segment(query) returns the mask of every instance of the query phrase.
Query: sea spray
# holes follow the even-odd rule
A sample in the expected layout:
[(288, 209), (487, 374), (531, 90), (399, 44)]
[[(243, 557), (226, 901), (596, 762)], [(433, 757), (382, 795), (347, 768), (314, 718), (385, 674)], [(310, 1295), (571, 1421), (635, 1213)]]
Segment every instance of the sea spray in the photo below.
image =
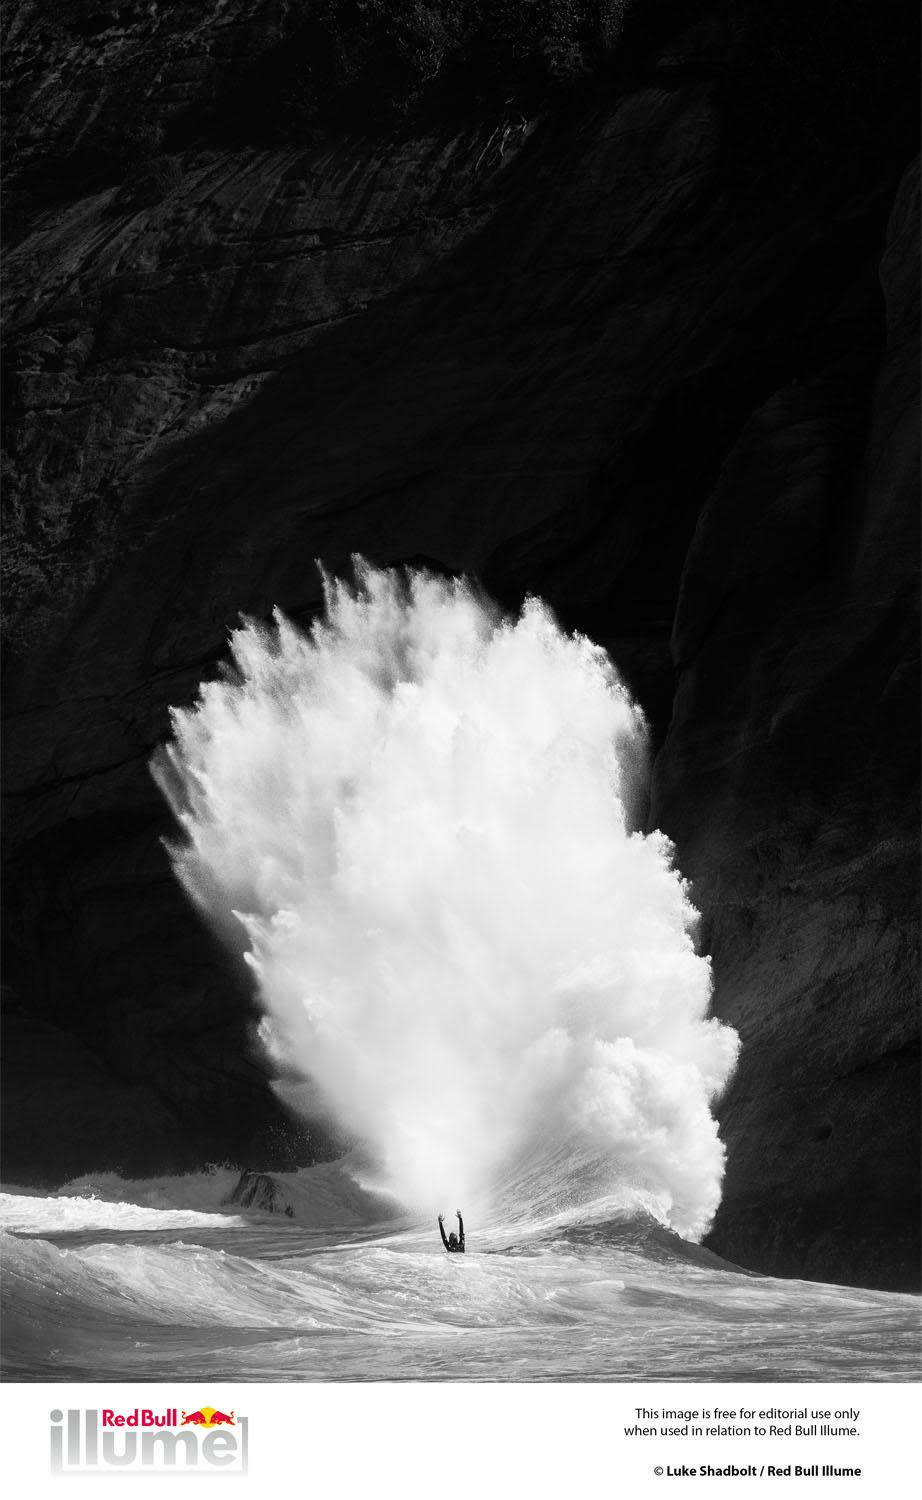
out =
[(356, 587), (326, 579), (326, 615), (305, 634), (277, 612), (272, 626), (248, 622), (231, 636), (232, 665), (221, 680), (204, 684), (194, 708), (173, 710), (174, 738), (154, 768), (183, 832), (170, 851), (181, 882), (222, 931), (244, 948), (277, 1052), (309, 1075), (338, 1122), (371, 1153), (380, 1182), (408, 1206), (422, 1210), (515, 1199), (597, 1214), (607, 1204), (647, 1203), (683, 1235), (700, 1236), (718, 1204), (724, 1154), (709, 1106), (726, 1081), (737, 1053), (736, 1034), (708, 1017), (711, 970), (692, 938), (696, 916), (665, 835), (636, 830), (646, 765), (644, 720), (604, 652), (583, 637), (564, 633), (541, 602), (528, 600), (517, 620), (504, 619), (463, 582), (377, 571), (358, 561)]

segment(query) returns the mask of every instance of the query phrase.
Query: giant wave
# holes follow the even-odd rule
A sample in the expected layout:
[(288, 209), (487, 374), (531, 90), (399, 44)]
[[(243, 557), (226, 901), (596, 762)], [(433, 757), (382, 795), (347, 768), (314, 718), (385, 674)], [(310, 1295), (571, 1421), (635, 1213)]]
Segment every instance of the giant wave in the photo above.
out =
[(426, 1213), (459, 1200), (479, 1215), (614, 1211), (633, 1203), (691, 1238), (702, 1235), (719, 1202), (724, 1153), (710, 1108), (734, 1065), (738, 1038), (708, 1014), (711, 986), (709, 962), (694, 949), (695, 912), (665, 835), (640, 831), (647, 765), (645, 720), (603, 650), (563, 631), (540, 601), (529, 600), (517, 619), (505, 619), (467, 583), (375, 570), (358, 561), (356, 587), (326, 578), (326, 614), (305, 634), (278, 613), (272, 626), (247, 622), (231, 636), (232, 669), (203, 686), (194, 707), (173, 711), (173, 739), (154, 769), (182, 830), (172, 849), (176, 871), (195, 902), (251, 965), (264, 1016), (264, 1037), (283, 1062), (310, 1076), (312, 1108), (324, 1107), (367, 1155), (367, 1183)]
[[(695, 912), (665, 836), (642, 831), (646, 753), (644, 719), (602, 650), (561, 630), (537, 600), (506, 620), (466, 584), (360, 568), (356, 588), (326, 580), (326, 614), (307, 635), (278, 615), (273, 625), (246, 624), (232, 636), (233, 666), (174, 717), (174, 735), (155, 770), (181, 827), (172, 852), (178, 875), (206, 918), (247, 958), (289, 1106), (330, 1112), (352, 1150), (341, 1160), (286, 1174), (227, 1168), (133, 1182), (97, 1172), (48, 1193), (18, 1189), (1, 1196), (5, 1377), (20, 1380), (254, 1379), (261, 1380), (891, 1380), (916, 1378), (918, 1310), (914, 1298), (750, 1276), (696, 1244), (719, 1200), (724, 1155), (711, 1109), (735, 1062), (737, 1037), (709, 1016), (710, 965), (695, 949)], [(445, 1256), (433, 1215), (462, 1202), (469, 1253)]]

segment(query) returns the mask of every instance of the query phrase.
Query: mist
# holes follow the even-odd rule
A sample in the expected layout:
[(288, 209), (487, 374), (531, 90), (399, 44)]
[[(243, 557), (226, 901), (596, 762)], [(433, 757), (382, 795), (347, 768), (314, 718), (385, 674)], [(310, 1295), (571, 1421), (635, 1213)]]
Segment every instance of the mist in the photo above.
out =
[(370, 1178), (415, 1212), (462, 1208), (520, 1217), (644, 1206), (688, 1238), (704, 1233), (718, 1205), (725, 1156), (710, 1109), (735, 1064), (738, 1037), (710, 1016), (710, 961), (695, 949), (696, 913), (665, 834), (641, 831), (648, 757), (645, 720), (603, 650), (584, 638), (564, 632), (541, 601), (528, 600), (517, 618), (507, 619), (467, 583), (378, 571), (358, 561), (355, 584), (325, 579), (325, 615), (305, 633), (276, 611), (272, 625), (248, 622), (231, 635), (231, 665), (221, 680), (204, 684), (193, 707), (172, 710), (173, 737), (153, 769), (180, 826), (170, 850), (177, 876), (209, 920), (246, 954), (264, 1018), (263, 1033), (279, 1061), (310, 1076), (317, 1098), (368, 1157)]

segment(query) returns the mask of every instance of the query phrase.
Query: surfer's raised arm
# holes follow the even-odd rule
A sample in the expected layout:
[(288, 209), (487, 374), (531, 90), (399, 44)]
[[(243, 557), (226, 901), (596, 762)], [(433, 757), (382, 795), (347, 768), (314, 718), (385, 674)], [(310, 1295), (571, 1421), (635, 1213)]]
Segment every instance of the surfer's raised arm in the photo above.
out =
[(465, 1249), (465, 1236), (462, 1216), (459, 1210), (456, 1213), (459, 1225), (459, 1248), (462, 1253)]
[(438, 1223), (442, 1241), (446, 1250), (450, 1249), (449, 1243), (445, 1233), (443, 1221), (444, 1217), (441, 1213), (438, 1216)]

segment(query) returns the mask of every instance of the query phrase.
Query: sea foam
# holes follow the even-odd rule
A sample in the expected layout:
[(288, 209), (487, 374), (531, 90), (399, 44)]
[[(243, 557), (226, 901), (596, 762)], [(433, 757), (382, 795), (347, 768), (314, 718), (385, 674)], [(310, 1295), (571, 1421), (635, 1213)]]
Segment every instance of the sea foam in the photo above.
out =
[(173, 710), (173, 739), (154, 765), (181, 828), (171, 855), (185, 889), (251, 965), (268, 1041), (282, 1061), (309, 1074), (316, 1097), (374, 1162), (374, 1181), (414, 1210), (495, 1204), (529, 1184), (548, 1208), (643, 1204), (684, 1235), (701, 1235), (719, 1203), (724, 1154), (710, 1108), (735, 1064), (737, 1035), (708, 1016), (712, 975), (694, 943), (695, 913), (665, 834), (641, 832), (647, 759), (645, 721), (604, 652), (584, 637), (565, 633), (537, 599), (507, 620), (466, 583), (375, 570), (358, 561), (355, 586), (326, 578), (326, 614), (306, 634), (276, 611), (273, 625), (247, 622), (231, 636), (232, 663), (221, 680), (204, 684), (194, 707)]

